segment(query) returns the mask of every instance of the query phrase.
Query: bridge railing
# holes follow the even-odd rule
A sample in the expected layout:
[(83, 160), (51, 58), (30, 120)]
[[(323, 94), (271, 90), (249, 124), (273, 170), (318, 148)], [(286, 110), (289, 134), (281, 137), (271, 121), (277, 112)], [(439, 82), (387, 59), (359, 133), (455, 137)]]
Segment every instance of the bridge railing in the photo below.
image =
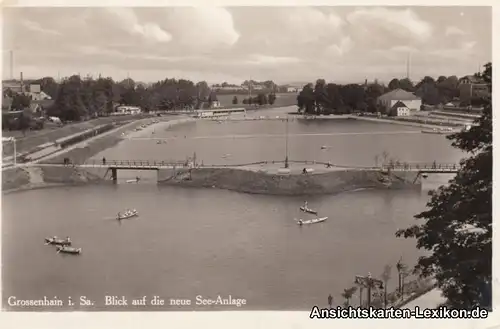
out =
[[(430, 170), (453, 171), (460, 169), (460, 165), (455, 163), (439, 163), (435, 162), (429, 163), (398, 163), (400, 162), (378, 165), (380, 166), (367, 166), (345, 165), (336, 164), (329, 162), (310, 160), (289, 160), (288, 164), (321, 165), (326, 167), (347, 168), (370, 169), (395, 170)], [(112, 160), (100, 161), (95, 159), (84, 162), (85, 165), (100, 167), (104, 166), (109, 167), (134, 167), (141, 168), (172, 167), (192, 167), (192, 163), (187, 161), (165, 160)], [(207, 168), (214, 167), (240, 167), (264, 165), (277, 164), (285, 164), (285, 160), (270, 160), (236, 164), (232, 163), (220, 164), (208, 164), (198, 161), (195, 167), (203, 167)]]
[(119, 166), (126, 167), (147, 167), (152, 168), (150, 167), (173, 166), (182, 166), (187, 165), (186, 161), (158, 160), (110, 160), (102, 161), (96, 160), (92, 160), (87, 162), (84, 164), (94, 166), (121, 167)]
[(455, 163), (438, 163), (435, 162), (431, 163), (400, 163), (386, 164), (382, 165), (382, 168), (388, 170), (388, 169), (399, 170), (444, 170), (442, 171), (451, 170), (456, 170), (460, 169), (460, 165)]

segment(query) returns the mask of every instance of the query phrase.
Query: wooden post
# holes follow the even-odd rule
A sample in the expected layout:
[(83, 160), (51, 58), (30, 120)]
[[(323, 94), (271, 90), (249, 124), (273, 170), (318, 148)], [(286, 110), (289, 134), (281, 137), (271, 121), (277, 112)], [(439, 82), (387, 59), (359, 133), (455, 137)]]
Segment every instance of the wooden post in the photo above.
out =
[(117, 180), (117, 168), (111, 168), (112, 174), (112, 178), (113, 182), (115, 182), (116, 184)]

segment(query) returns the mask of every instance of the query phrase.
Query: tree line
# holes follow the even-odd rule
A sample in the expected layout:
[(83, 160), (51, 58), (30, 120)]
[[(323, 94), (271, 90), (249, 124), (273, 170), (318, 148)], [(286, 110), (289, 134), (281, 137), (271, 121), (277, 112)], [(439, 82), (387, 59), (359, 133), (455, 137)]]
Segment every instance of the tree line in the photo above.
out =
[[(53, 105), (45, 109), (47, 115), (58, 117), (63, 120), (72, 121), (84, 120), (92, 117), (109, 115), (117, 105), (127, 105), (141, 107), (144, 111), (157, 110), (174, 110), (188, 107), (197, 108), (202, 107), (204, 103), (208, 102), (211, 95), (210, 89), (205, 81), (195, 83), (189, 80), (181, 79), (165, 79), (148, 86), (141, 84), (136, 84), (134, 80), (126, 79), (117, 83), (111, 78), (102, 78), (82, 77), (77, 74), (64, 79), (59, 84), (51, 76), (28, 82), (32, 84), (39, 84), (42, 91), (49, 95), (54, 100)], [(6, 91), (7, 96), (12, 96), (12, 109), (22, 109), (29, 106), (30, 98), (21, 94), (13, 94)]]
[[(249, 105), (258, 105), (260, 106), (270, 104), (268, 105), (272, 105), (275, 103), (276, 99), (276, 94), (272, 93), (268, 94), (264, 93), (260, 93), (255, 97), (251, 97), (243, 98), (242, 103), (242, 104)], [(238, 100), (237, 96), (234, 96), (232, 102), (234, 105), (238, 104)]]
[[(376, 82), (364, 85), (354, 84), (341, 85), (333, 83), (328, 83), (323, 79), (318, 79), (314, 85), (311, 83), (305, 85), (297, 97), (297, 104), (299, 111), (308, 114), (345, 114), (355, 112), (377, 112), (382, 110), (377, 103), (377, 98), (385, 93), (397, 89), (402, 89), (412, 93), (421, 98), (423, 104), (432, 105), (444, 104), (453, 100), (460, 96), (459, 87), (459, 79), (455, 76), (440, 76), (436, 79), (426, 75), (419, 83), (415, 84), (409, 79), (392, 79), (387, 86)], [(472, 99), (473, 105), (481, 102), (480, 97)]]

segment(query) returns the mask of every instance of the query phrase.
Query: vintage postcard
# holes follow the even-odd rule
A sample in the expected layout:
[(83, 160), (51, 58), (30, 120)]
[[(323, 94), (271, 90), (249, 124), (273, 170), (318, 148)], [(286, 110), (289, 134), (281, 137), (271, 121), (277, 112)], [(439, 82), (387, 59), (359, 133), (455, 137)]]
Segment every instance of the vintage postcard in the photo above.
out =
[(170, 6), (141, 7), (139, 2), (136, 7), (3, 7), (2, 132), (2, 299), (2, 313), (31, 312), (180, 312), (299, 311), (307, 319), (485, 319), (491, 316), (493, 295), (492, 254), (492, 83), (492, 6), (276, 6)]

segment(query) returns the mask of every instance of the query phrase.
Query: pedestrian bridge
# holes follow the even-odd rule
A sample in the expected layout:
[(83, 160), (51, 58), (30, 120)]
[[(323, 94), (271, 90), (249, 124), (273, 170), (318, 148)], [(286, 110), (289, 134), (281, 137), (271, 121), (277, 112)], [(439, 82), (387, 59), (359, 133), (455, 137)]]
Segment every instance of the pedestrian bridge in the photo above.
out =
[(50, 164), (26, 164), (18, 166), (69, 166), (85, 168), (105, 168), (111, 170), (153, 170), (183, 168), (228, 168), (263, 167), (276, 165), (285, 167), (286, 162), (290, 166), (302, 166), (310, 168), (339, 169), (366, 170), (395, 171), (399, 172), (404, 171), (408, 172), (429, 173), (456, 173), (462, 165), (454, 163), (439, 163), (435, 162), (429, 163), (393, 163), (376, 166), (361, 166), (340, 164), (336, 164), (331, 162), (304, 160), (287, 160), (261, 161), (249, 163), (233, 164), (215, 164), (195, 163), (188, 161), (148, 160), (108, 160), (104, 161), (92, 160), (81, 164), (66, 164), (62, 163)]

